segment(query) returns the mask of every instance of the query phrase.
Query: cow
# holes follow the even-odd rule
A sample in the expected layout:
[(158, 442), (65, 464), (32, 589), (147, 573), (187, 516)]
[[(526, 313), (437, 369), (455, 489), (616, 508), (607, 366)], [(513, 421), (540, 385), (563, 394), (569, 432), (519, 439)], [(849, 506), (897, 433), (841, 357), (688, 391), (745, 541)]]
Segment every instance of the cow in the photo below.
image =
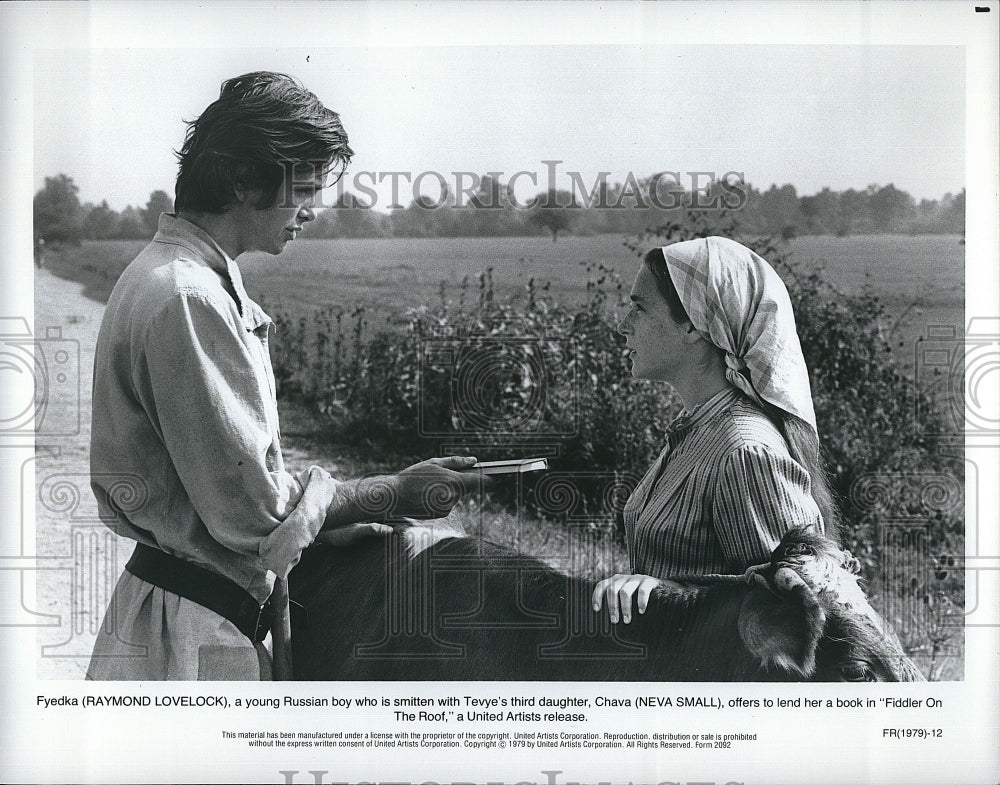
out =
[(611, 622), (606, 611), (596, 613), (591, 606), (592, 583), (557, 571), (537, 559), (459, 532), (417, 526), (346, 549), (314, 544), (289, 575), (290, 595), (301, 611), (292, 613), (294, 677), (298, 680), (352, 680), (695, 681), (916, 681), (924, 678), (902, 650), (898, 639), (871, 607), (858, 584), (856, 561), (821, 536), (802, 528), (787, 532), (768, 562), (739, 575), (706, 575), (664, 580), (652, 593), (645, 614), (634, 613), (630, 624)]

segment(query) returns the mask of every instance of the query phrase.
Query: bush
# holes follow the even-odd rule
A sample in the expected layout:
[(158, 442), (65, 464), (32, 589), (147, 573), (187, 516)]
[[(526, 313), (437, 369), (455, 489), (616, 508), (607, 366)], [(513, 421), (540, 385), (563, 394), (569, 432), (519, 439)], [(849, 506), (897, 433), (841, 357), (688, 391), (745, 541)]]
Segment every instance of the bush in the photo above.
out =
[(531, 280), (521, 295), (502, 302), (496, 298), (490, 269), (480, 274), (475, 292), (466, 278), (457, 289), (457, 303), (443, 284), (438, 304), (407, 311), (400, 321), (373, 330), (362, 309), (348, 315), (327, 310), (293, 323), (281, 310), (272, 310), (283, 348), (275, 353), (274, 369), (280, 395), (296, 396), (324, 415), (330, 435), (400, 459), (414, 459), (463, 447), (485, 460), (529, 453), (534, 445), (560, 444), (551, 466), (563, 476), (581, 478), (572, 483), (579, 502), (570, 509), (561, 500), (550, 505), (529, 493), (528, 502), (544, 513), (559, 508), (564, 516), (586, 515), (608, 529), (619, 523), (625, 488), (633, 486), (664, 443), (666, 428), (681, 406), (669, 387), (632, 379), (612, 313), (623, 297), (624, 285), (607, 267), (590, 265), (587, 300), (575, 307), (561, 304)]

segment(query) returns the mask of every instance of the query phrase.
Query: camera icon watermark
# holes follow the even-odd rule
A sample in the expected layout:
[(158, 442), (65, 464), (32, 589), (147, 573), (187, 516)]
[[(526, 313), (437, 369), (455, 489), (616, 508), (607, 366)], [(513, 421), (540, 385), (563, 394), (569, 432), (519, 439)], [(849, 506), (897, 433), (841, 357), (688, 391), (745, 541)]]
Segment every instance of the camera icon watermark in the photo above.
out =
[(524, 437), (551, 439), (576, 433), (578, 405), (576, 370), (569, 342), (555, 338), (521, 333), (512, 328), (509, 334), (457, 334), (452, 331), (435, 331), (419, 340), (418, 424), (420, 435), (427, 437), (457, 437), (469, 439)]
[(1000, 437), (1000, 404), (996, 398), (1000, 373), (1000, 319), (977, 317), (970, 319), (964, 336), (955, 325), (929, 325), (915, 346), (916, 420), (925, 427), (935, 422), (931, 409), (935, 401), (944, 402), (945, 419), (943, 426), (955, 433), (977, 436)]
[[(35, 433), (53, 436), (66, 436), (79, 434), (81, 425), (80, 400), (80, 350), (78, 341), (62, 337), (61, 327), (48, 327), (44, 339), (33, 336), (27, 320), (21, 317), (0, 317), (0, 386), (6, 393), (0, 400), (0, 436)], [(49, 404), (57, 400), (62, 404), (59, 408), (67, 414), (56, 418), (50, 410)]]

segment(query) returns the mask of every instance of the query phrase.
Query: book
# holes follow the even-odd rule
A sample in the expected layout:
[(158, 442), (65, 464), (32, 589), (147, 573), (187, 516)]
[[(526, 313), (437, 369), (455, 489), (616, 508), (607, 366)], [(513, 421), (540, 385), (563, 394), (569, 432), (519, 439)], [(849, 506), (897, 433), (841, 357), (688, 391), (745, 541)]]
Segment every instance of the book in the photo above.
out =
[(485, 475), (491, 475), (514, 474), (546, 470), (548, 466), (547, 458), (525, 458), (520, 459), (493, 461), (484, 461), (478, 462), (467, 471), (478, 471)]

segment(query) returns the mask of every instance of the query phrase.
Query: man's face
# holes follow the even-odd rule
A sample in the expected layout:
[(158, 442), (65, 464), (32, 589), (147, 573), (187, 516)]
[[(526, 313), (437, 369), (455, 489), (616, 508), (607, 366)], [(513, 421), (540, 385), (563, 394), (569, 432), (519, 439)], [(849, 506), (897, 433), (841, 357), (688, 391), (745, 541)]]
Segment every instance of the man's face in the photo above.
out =
[(255, 250), (274, 255), (281, 254), (287, 243), (295, 239), (306, 223), (315, 219), (314, 205), (318, 194), (325, 187), (325, 177), (311, 169), (306, 175), (297, 167), (286, 172), (285, 181), (273, 205), (262, 209), (250, 208), (247, 213), (248, 223), (245, 245), (247, 250)]

